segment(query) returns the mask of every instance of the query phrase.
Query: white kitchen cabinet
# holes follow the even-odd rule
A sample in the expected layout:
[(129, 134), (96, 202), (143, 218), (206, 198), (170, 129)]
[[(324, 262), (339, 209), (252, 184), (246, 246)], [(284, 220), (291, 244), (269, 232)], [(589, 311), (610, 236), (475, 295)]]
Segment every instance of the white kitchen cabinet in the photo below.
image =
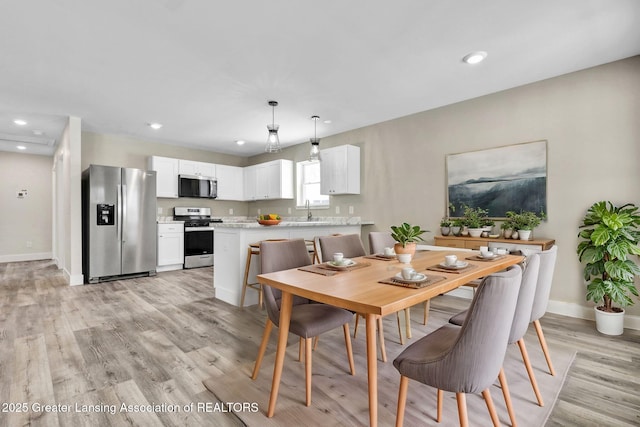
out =
[(321, 194), (329, 195), (350, 194), (360, 194), (360, 148), (352, 145), (344, 145), (340, 146), (321, 150), (320, 156), (321, 160), (320, 166), (321, 172)]
[(240, 201), (244, 200), (244, 175), (243, 168), (239, 167), (217, 164), (216, 167), (217, 189), (217, 200), (235, 200)]
[(148, 159), (148, 168), (156, 172), (156, 197), (167, 198), (178, 198), (178, 192), (179, 159), (153, 156)]
[(158, 233), (157, 240), (157, 271), (165, 271), (182, 269), (184, 261), (184, 223), (162, 223), (157, 226)]
[(180, 159), (179, 164), (179, 174), (184, 175), (202, 176), (205, 177), (216, 178), (216, 164), (195, 161), (185, 160)]
[(283, 160), (281, 159), (255, 165), (244, 168), (245, 172), (244, 176), (245, 180), (244, 191), (245, 200), (293, 199), (294, 190), (293, 185), (293, 162), (289, 160)]
[(248, 166), (243, 168), (244, 186), (244, 200), (249, 201), (256, 201), (256, 173), (257, 169), (255, 165), (253, 166)]

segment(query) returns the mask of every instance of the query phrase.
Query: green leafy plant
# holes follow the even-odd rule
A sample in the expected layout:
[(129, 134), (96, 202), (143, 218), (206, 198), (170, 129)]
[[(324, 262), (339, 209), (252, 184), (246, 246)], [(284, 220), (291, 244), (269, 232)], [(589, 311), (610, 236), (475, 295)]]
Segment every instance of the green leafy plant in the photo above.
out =
[(603, 301), (604, 305), (597, 308), (607, 312), (618, 312), (622, 310), (612, 306), (615, 304), (623, 306), (632, 305), (631, 295), (639, 296), (634, 280), (640, 274), (640, 268), (633, 260), (628, 259), (629, 255), (640, 255), (640, 248), (638, 244), (640, 237), (640, 217), (637, 206), (628, 204), (618, 207), (607, 201), (601, 201), (595, 203), (589, 208), (580, 225), (581, 230), (578, 236), (583, 240), (578, 243), (577, 252), (580, 262), (584, 263), (584, 278), (588, 282), (586, 298), (598, 304)]
[(392, 233), (391, 234), (392, 238), (399, 243), (405, 248), (407, 243), (413, 243), (425, 240), (420, 236), (429, 230), (424, 230), (419, 227), (421, 226), (412, 226), (407, 223), (403, 223), (399, 226), (391, 226)]
[(441, 221), (440, 222), (440, 227), (449, 227), (452, 225), (452, 221), (447, 217), (443, 217)]
[(469, 228), (482, 228), (485, 224), (488, 219), (488, 211), (478, 207), (476, 208), (464, 206), (463, 217), (464, 215), (464, 224)]
[(507, 222), (513, 229), (518, 230), (532, 230), (538, 226), (539, 226), (542, 220), (546, 219), (546, 215), (543, 211), (539, 214), (529, 211), (522, 211), (518, 213), (512, 211), (506, 212)]

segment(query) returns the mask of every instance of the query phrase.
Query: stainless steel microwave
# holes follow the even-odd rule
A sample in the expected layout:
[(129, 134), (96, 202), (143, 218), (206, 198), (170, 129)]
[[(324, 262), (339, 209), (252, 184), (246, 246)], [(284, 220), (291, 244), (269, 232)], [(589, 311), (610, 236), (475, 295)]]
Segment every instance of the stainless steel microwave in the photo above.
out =
[(214, 178), (196, 175), (179, 175), (179, 184), (178, 193), (179, 197), (206, 198), (216, 199), (217, 195), (217, 182)]

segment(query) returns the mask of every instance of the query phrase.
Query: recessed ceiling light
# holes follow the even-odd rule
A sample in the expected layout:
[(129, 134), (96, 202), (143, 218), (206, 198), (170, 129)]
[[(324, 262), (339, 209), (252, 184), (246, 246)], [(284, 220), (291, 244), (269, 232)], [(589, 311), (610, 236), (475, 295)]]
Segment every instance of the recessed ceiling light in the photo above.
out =
[(21, 150), (26, 150), (26, 147), (21, 145), (15, 147), (18, 149)]
[(324, 120), (323, 123), (325, 124), (329, 124), (333, 122), (330, 120)]
[(240, 146), (245, 144), (245, 141), (243, 140), (236, 140), (236, 142), (235, 140), (236, 144)]
[(39, 130), (33, 130), (32, 133), (37, 136), (41, 136), (45, 133), (43, 131)]
[(25, 120), (21, 119), (16, 119), (12, 122), (17, 125), (22, 126), (26, 125), (27, 123)]
[(157, 130), (163, 127), (163, 125), (159, 123), (149, 123), (148, 126), (155, 130)]
[(473, 65), (482, 62), (487, 56), (487, 52), (483, 51), (476, 51), (478, 52), (474, 52), (470, 53), (463, 57), (463, 62)]

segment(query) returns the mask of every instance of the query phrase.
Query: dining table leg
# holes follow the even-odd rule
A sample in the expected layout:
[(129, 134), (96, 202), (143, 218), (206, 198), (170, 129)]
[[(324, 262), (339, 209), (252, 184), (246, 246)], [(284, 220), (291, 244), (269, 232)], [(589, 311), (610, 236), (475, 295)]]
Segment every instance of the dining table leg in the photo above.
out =
[[(270, 397), (267, 415), (269, 418), (274, 416), (276, 402), (278, 395), (279, 388), (282, 372), (286, 350), (292, 309), (293, 295), (289, 292), (282, 291), (282, 297), (280, 311), (279, 332), (275, 363)], [(374, 357), (375, 359), (375, 350)]]
[(366, 339), (367, 359), (368, 379), (369, 405), (370, 427), (377, 427), (378, 409), (377, 371), (376, 329), (376, 314), (366, 313)]

